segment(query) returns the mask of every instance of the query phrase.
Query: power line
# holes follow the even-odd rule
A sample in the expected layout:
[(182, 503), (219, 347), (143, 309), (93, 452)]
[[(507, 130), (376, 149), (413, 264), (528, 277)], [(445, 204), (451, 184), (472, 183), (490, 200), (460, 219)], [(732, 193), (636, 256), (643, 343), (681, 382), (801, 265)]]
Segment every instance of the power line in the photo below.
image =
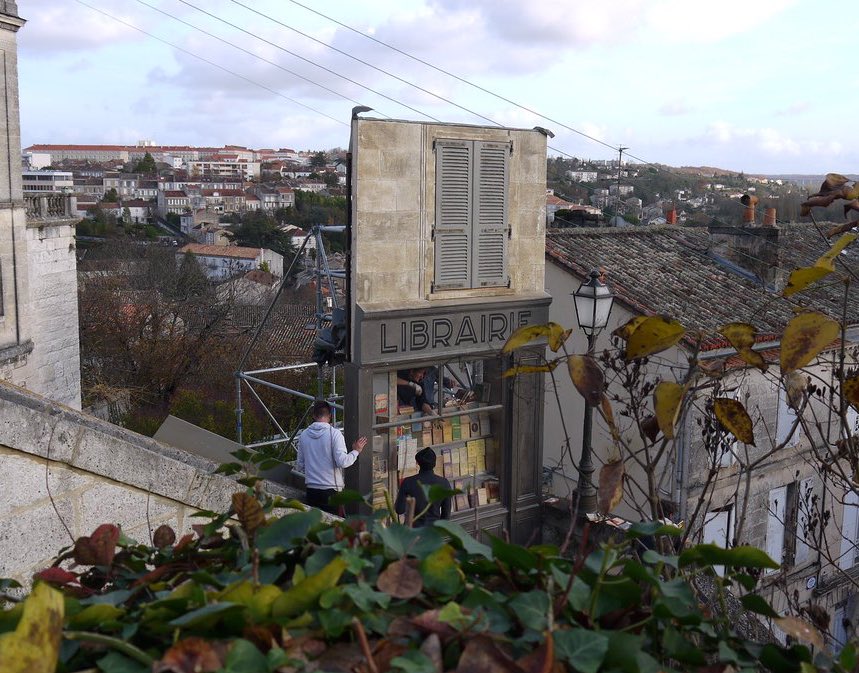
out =
[(212, 18), (246, 34), (275, 48), (291, 55), (311, 65), (373, 93), (385, 99), (408, 109), (420, 115), (440, 123), (440, 120), (422, 111), (359, 82), (334, 70), (319, 64), (299, 54), (279, 45), (214, 14), (206, 10), (196, 6), (184, 0), (179, 0), (180, 2)]
[(349, 127), (347, 123), (311, 106), (305, 104), (267, 86), (229, 69), (183, 48), (146, 31), (131, 23), (113, 15), (82, 0), (74, 1), (88, 8), (162, 43), (233, 76), (254, 85), (295, 104), (325, 117), (337, 123)]
[[(579, 130), (560, 121), (552, 118), (503, 96), (442, 68), (387, 43), (299, 2), (295, 0), (287, 0), (290, 2), (378, 44), (394, 51), (412, 60), (505, 102), (527, 112), (550, 122), (617, 152), (617, 147)], [(231, 1), (242, 6), (246, 6), (236, 0)]]
[[(358, 105), (363, 105), (363, 102), (353, 99), (313, 80), (276, 63), (222, 38), (155, 6), (151, 5), (143, 0), (136, 0), (137, 2), (174, 20), (232, 47), (264, 62), (322, 89), (339, 97)], [(388, 116), (381, 113), (384, 118)]]

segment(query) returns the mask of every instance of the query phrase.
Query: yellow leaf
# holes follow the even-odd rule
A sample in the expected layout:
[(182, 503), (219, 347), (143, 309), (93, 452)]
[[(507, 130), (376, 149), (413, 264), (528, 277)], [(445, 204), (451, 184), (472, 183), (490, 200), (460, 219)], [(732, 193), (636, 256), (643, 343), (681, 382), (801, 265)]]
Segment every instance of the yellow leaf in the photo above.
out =
[(735, 323), (737, 322), (724, 325), (718, 330), (731, 344), (737, 351), (740, 358), (746, 363), (756, 367), (762, 371), (767, 370), (767, 364), (761, 354), (752, 350), (757, 335), (757, 331), (752, 325), (745, 323)]
[(613, 410), (610, 401), (606, 395), (602, 395), (600, 406), (601, 413), (603, 418), (609, 427), (613, 442), (617, 445), (620, 440), (620, 434), (614, 420)]
[(614, 330), (612, 334), (626, 341), (627, 341), (637, 327), (647, 319), (648, 316), (640, 315), (632, 318), (628, 322)]
[(514, 377), (522, 374), (551, 372), (556, 368), (560, 361), (561, 360), (553, 360), (542, 365), (516, 365), (504, 371), (502, 378)]
[(787, 373), (784, 377), (784, 383), (788, 405), (793, 409), (798, 411), (801, 407), (804, 396), (804, 392), (808, 381), (807, 377), (795, 371)]
[(796, 268), (790, 274), (786, 285), (782, 293), (785, 298), (803, 290), (811, 284), (830, 274), (832, 270), (824, 267), (816, 266)]
[(822, 650), (824, 649), (824, 643), (823, 638), (819, 631), (809, 623), (795, 617), (784, 617), (773, 620), (781, 630), (790, 636), (806, 643), (811, 644)]
[(654, 407), (658, 425), (665, 438), (670, 439), (674, 438), (674, 429), (680, 410), (685, 387), (675, 382), (662, 381), (654, 388)]
[(23, 614), (15, 631), (0, 636), (0, 672), (5, 673), (53, 673), (57, 666), (63, 625), (64, 607), (64, 599), (60, 592), (43, 583), (38, 583), (24, 603)]
[(336, 557), (318, 572), (302, 580), (285, 591), (272, 602), (271, 607), (272, 617), (276, 620), (297, 616), (314, 607), (320, 595), (326, 590), (335, 587), (347, 564), (343, 557)]
[(679, 322), (665, 316), (651, 316), (644, 319), (632, 332), (627, 341), (626, 352), (625, 356), (627, 361), (644, 357), (664, 350), (676, 344), (685, 335), (685, 330)]
[(833, 271), (835, 270), (834, 261), (837, 256), (851, 243), (859, 236), (859, 234), (851, 233), (844, 233), (831, 247), (826, 253), (819, 258), (815, 264), (816, 267), (824, 268)]
[(554, 322), (550, 322), (546, 324), (536, 325), (527, 325), (519, 328), (513, 332), (506, 342), (502, 349), (501, 353), (509, 353), (541, 337), (547, 337), (551, 348), (555, 353), (570, 334), (572, 330), (566, 330), (560, 325)]
[(854, 408), (859, 409), (859, 375), (855, 375), (850, 377), (845, 378), (841, 387), (841, 392), (846, 401), (854, 407)]
[(247, 534), (249, 538), (253, 538), (256, 530), (265, 524), (265, 516), (260, 503), (254, 496), (245, 492), (237, 492), (232, 495), (232, 506), (241, 525)]
[(733, 434), (739, 441), (753, 446), (755, 445), (752, 421), (742, 403), (736, 400), (728, 398), (716, 398), (714, 402), (714, 410), (716, 417), (723, 427)]
[(605, 387), (604, 379), (602, 371), (594, 358), (588, 355), (573, 355), (568, 358), (568, 367), (571, 379), (579, 393), (585, 398), (586, 403), (592, 406), (600, 405)]
[(621, 460), (618, 459), (608, 462), (601, 467), (599, 475), (598, 508), (601, 513), (607, 514), (622, 500), (623, 490), (624, 464)]
[(838, 337), (840, 330), (839, 323), (826, 317), (822, 314), (814, 312), (806, 312), (795, 316), (787, 325), (782, 336), (780, 356), (781, 368), (783, 374), (803, 367), (810, 363), (823, 349)]

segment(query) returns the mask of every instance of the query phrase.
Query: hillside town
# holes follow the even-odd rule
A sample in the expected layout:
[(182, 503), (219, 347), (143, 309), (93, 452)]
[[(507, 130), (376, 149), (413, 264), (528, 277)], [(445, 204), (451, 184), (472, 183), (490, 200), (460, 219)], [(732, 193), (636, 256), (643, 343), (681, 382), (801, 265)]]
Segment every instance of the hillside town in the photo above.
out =
[[(857, 668), (859, 613), (859, 260), (859, 178), (850, 174), (795, 175), (651, 163), (602, 142), (617, 158), (576, 157), (553, 146), (554, 131), (544, 126), (393, 118), (358, 104), (342, 117), (349, 141), (324, 150), (322, 137), (306, 131), (301, 149), (176, 145), (143, 138), (131, 144), (22, 144), (17, 65), (11, 57), (0, 62), (6, 141), (0, 152), (0, 509), (0, 672), (49, 671), (302, 671), (488, 671), (849, 673)], [(22, 20), (16, 3), (0, 1), (0, 45), (16, 56)], [(23, 652), (20, 667), (8, 669), (9, 652)]]

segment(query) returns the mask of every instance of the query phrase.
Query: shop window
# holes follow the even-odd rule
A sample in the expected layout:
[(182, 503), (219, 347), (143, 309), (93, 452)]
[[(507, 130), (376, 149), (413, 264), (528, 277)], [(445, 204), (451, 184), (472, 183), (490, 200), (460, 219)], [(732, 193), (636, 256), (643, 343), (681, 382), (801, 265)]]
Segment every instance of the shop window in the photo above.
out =
[(460, 140), (437, 140), (435, 144), (436, 160), (436, 197), (434, 238), (435, 244), (435, 269), (433, 290), (493, 287), (508, 285), (507, 255), (509, 228), (508, 201), (508, 175), (511, 144), (507, 143)]
[(433, 448), (437, 458), (435, 472), (448, 479), (452, 487), (462, 491), (452, 499), (452, 514), (471, 512), (477, 507), (498, 506), (502, 499), (500, 483), (503, 449), (502, 442), (502, 413), (499, 362), (495, 359), (451, 362), (424, 367), (378, 373), (373, 378), (374, 427), (373, 432), (373, 509), (385, 508), (385, 491), (394, 499), (403, 479), (418, 473), (415, 455), (424, 448)]

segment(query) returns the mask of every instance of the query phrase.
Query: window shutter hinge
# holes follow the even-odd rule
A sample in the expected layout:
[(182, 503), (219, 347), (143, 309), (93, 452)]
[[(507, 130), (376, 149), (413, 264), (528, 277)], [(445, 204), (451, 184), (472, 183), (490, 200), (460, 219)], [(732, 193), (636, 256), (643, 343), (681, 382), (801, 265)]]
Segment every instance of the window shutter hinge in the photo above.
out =
[(512, 157), (513, 153), (513, 143), (511, 140), (509, 147), (509, 153)]
[(434, 241), (435, 239), (436, 234), (436, 230), (432, 228), (431, 233), (431, 240)]
[(435, 291), (435, 284), (433, 280), (431, 283), (431, 293), (434, 293)]
[(432, 145), (432, 151), (435, 152), (437, 147), (437, 140), (433, 140)]
[(511, 288), (511, 279), (509, 275), (508, 276), (506, 285), (508, 289)]

